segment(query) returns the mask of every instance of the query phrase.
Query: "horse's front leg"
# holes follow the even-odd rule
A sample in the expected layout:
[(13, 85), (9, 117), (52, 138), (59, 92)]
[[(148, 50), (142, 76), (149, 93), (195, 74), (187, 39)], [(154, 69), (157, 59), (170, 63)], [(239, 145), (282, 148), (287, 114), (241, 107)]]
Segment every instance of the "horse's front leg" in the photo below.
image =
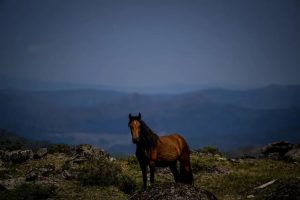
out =
[(155, 167), (155, 162), (154, 161), (150, 161), (150, 183), (153, 184), (154, 183), (154, 179)]
[(141, 166), (142, 173), (143, 179), (143, 187), (146, 188), (147, 186), (147, 166), (145, 165), (146, 166)]

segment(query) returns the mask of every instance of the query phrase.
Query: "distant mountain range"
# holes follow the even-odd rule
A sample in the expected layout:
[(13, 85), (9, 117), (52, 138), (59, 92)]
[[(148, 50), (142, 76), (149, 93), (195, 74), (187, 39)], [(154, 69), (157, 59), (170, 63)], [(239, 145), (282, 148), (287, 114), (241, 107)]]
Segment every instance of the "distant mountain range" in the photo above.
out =
[(175, 83), (171, 84), (147, 86), (138, 84), (131, 86), (124, 86), (120, 85), (116, 86), (112, 85), (94, 84), (80, 83), (65, 82), (59, 81), (47, 81), (27, 79), (23, 78), (9, 77), (4, 76), (0, 74), (0, 90), (6, 89), (29, 90), (33, 91), (66, 90), (82, 89), (101, 90), (120, 91), (129, 93), (132, 92), (137, 92), (145, 94), (177, 94), (189, 92), (211, 88), (219, 88), (221, 87), (240, 89), (258, 88), (260, 86), (254, 85), (250, 86), (240, 85), (235, 85), (231, 84), (227, 85), (211, 84), (207, 85), (187, 84), (181, 84)]
[(132, 153), (134, 146), (131, 144), (129, 130), (127, 126), (128, 114), (141, 112), (146, 123), (160, 135), (172, 132), (178, 132), (185, 136), (193, 148), (197, 148), (208, 145), (217, 146), (224, 150), (234, 149), (249, 146), (259, 146), (273, 141), (286, 140), (296, 143), (300, 143), (300, 86), (283, 86), (273, 85), (265, 88), (250, 90), (233, 90), (219, 89), (201, 90), (179, 94), (164, 94), (156, 95), (119, 92), (108, 90), (82, 89), (49, 90), (41, 91), (5, 89), (0, 90), (0, 128), (16, 132), (25, 137), (40, 140), (48, 140), (58, 143), (66, 142), (71, 144), (78, 143), (89, 143), (104, 147), (114, 152)]

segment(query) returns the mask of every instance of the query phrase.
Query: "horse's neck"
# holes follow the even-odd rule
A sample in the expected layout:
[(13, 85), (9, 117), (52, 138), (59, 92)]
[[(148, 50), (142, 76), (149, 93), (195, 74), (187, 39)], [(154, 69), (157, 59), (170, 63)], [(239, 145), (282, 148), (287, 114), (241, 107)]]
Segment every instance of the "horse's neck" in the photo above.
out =
[(141, 141), (138, 145), (138, 149), (142, 149), (147, 151), (156, 146), (157, 144), (157, 143), (159, 136), (155, 133), (149, 128), (148, 127), (144, 127), (142, 130), (142, 135), (144, 135), (144, 136)]

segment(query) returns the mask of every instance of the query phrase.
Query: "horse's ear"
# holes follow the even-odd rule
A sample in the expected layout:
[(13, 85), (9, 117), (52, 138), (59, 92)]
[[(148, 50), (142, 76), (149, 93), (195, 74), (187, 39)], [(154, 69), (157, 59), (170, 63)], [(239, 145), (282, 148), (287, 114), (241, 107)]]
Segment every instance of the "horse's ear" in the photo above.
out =
[(129, 115), (129, 119), (133, 118), (132, 117), (131, 112)]
[(138, 118), (139, 119), (141, 119), (141, 113), (139, 113)]

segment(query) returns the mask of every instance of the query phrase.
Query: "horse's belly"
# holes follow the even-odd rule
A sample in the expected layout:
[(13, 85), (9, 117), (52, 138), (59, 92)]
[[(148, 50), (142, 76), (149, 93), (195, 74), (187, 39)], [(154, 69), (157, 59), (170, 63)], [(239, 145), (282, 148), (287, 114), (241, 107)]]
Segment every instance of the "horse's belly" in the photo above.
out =
[(169, 162), (176, 161), (178, 158), (178, 154), (176, 152), (172, 151), (173, 152), (162, 152), (158, 154), (158, 156), (157, 160), (160, 162)]
[(181, 153), (181, 148), (179, 144), (178, 144), (176, 140), (173, 140), (169, 137), (161, 137), (160, 140), (157, 157), (158, 161), (164, 161), (169, 162), (176, 161), (179, 157)]

